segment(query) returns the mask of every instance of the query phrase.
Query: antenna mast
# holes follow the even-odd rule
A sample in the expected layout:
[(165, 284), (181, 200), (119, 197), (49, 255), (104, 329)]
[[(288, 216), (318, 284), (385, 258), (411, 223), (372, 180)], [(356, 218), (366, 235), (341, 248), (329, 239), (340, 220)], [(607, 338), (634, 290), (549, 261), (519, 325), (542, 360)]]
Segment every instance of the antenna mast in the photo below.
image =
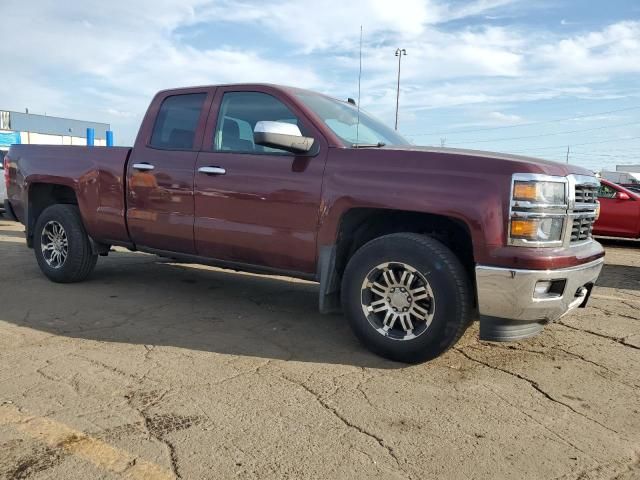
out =
[(357, 114), (356, 139), (356, 144), (360, 143), (359, 142), (359, 130), (360, 112), (361, 90), (362, 63), (362, 54), (363, 32), (363, 28), (361, 24), (360, 29), (360, 37), (359, 60), (359, 65), (358, 88)]

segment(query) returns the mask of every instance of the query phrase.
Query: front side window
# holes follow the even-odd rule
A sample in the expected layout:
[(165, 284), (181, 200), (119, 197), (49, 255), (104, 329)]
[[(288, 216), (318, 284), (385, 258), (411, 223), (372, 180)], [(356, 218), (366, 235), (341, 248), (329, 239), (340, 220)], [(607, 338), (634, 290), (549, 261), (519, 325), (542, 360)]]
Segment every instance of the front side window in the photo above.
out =
[(601, 185), (598, 192), (598, 197), (601, 198), (614, 198), (616, 195), (616, 190), (606, 185), (602, 184)]
[(214, 136), (214, 150), (224, 152), (264, 154), (291, 154), (283, 150), (254, 144), (253, 132), (257, 121), (270, 121), (285, 122), (294, 124), (304, 131), (298, 119), (284, 103), (272, 96), (264, 93), (254, 92), (230, 92), (224, 94), (221, 105)]
[(151, 147), (167, 149), (188, 150), (194, 149), (194, 145), (195, 134), (202, 109), (206, 97), (205, 93), (177, 95), (168, 97), (163, 101), (155, 123), (151, 139)]
[(312, 111), (348, 146), (368, 144), (374, 145), (379, 144), (394, 146), (405, 146), (411, 144), (396, 132), (365, 112), (350, 104), (322, 95), (309, 92), (302, 92), (295, 95)]

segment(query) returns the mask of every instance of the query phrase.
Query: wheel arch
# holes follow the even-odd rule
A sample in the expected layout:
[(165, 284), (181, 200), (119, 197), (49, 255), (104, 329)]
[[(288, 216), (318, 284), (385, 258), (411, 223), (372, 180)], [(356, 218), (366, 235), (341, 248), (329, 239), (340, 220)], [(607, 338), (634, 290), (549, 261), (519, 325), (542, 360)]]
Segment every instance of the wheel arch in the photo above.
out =
[(451, 216), (421, 212), (372, 208), (352, 208), (343, 213), (340, 219), (334, 244), (321, 246), (319, 250), (318, 271), (318, 279), (320, 283), (319, 304), (321, 313), (330, 313), (340, 310), (340, 283), (348, 261), (355, 252), (369, 241), (385, 235), (404, 232), (429, 235), (440, 241), (456, 255), (463, 265), (471, 282), (475, 288), (473, 241), (469, 226), (462, 220)]
[(30, 184), (28, 189), (26, 228), (27, 245), (33, 249), (33, 234), (37, 220), (45, 209), (50, 206), (56, 204), (67, 204), (78, 205), (78, 198), (76, 192), (71, 186), (60, 183), (44, 183), (36, 182)]

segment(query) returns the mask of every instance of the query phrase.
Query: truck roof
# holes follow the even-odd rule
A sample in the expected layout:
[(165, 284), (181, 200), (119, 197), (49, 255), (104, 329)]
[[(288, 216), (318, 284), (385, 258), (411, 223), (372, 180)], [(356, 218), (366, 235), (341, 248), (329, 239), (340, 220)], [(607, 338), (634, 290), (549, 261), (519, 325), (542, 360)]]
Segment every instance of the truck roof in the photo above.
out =
[(240, 87), (247, 88), (254, 88), (259, 89), (268, 88), (278, 90), (282, 92), (290, 94), (301, 93), (305, 93), (322, 96), (346, 103), (346, 99), (340, 99), (323, 93), (308, 89), (298, 87), (267, 83), (228, 83), (226, 84), (221, 84), (201, 85), (166, 89), (159, 91), (156, 95), (171, 93), (177, 93), (191, 91), (195, 89), (214, 88)]
[(201, 88), (243, 87), (244, 88), (248, 87), (263, 88), (265, 87), (288, 92), (306, 92), (314, 94), (323, 95), (324, 94), (307, 89), (291, 86), (287, 86), (278, 84), (266, 83), (228, 83), (226, 84), (220, 84), (200, 85), (185, 87), (173, 88), (161, 90), (159, 93), (170, 92), (177, 92)]

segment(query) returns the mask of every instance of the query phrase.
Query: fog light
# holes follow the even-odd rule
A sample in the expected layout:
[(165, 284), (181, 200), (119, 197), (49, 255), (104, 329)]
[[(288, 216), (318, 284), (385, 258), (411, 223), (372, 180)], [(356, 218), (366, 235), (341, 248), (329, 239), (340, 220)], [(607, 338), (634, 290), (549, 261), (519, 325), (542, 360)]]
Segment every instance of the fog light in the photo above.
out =
[(561, 297), (564, 293), (566, 285), (566, 279), (559, 280), (554, 280), (548, 281), (542, 280), (537, 282), (534, 288), (534, 298), (554, 298)]
[(552, 285), (552, 281), (538, 281), (535, 286), (534, 291), (534, 297), (537, 298), (545, 297)]

